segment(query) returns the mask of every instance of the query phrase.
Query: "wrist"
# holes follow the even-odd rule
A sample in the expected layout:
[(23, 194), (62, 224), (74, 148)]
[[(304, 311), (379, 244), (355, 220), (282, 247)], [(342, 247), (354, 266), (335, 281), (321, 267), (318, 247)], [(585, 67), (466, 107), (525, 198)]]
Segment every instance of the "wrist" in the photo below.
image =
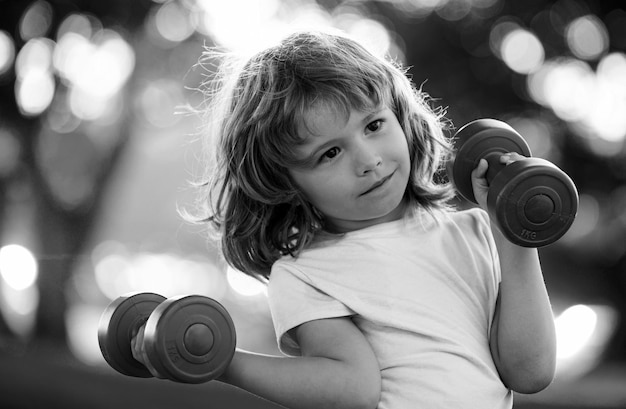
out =
[(237, 361), (240, 354), (240, 350), (236, 349), (232, 359), (231, 360), (228, 365), (221, 374), (214, 379), (223, 383), (232, 384), (235, 367)]

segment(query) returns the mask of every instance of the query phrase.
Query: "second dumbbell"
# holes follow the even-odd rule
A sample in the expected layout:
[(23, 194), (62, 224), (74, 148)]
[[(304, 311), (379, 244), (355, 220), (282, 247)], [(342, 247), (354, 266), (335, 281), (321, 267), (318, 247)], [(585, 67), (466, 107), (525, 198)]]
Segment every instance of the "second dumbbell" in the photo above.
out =
[[(220, 376), (228, 366), (234, 354), (236, 343), (236, 334), (231, 317), (223, 306), (211, 298), (195, 295), (166, 299), (159, 295), (151, 293), (139, 293), (118, 298), (109, 305), (102, 316), (98, 332), (100, 348), (107, 362), (120, 373), (131, 376), (142, 377), (149, 377), (153, 374), (145, 366), (150, 366), (160, 377), (183, 383), (198, 383), (210, 381)], [(148, 362), (144, 365), (133, 358), (131, 347), (131, 339), (136, 336), (139, 328), (145, 324), (143, 342)]]
[[(461, 128), (454, 137), (455, 157), (448, 164), (448, 175), (461, 195), (467, 200), (476, 203), (471, 182), (471, 174), (482, 158), (488, 161), (489, 167), (486, 176), (489, 185), (487, 205), (490, 216), (510, 242), (527, 247), (541, 247), (552, 243), (562, 237), (573, 223), (578, 207), (578, 195), (574, 183), (564, 172), (547, 160), (531, 157), (530, 149), (524, 139), (512, 127), (501, 121), (490, 119), (481, 119), (469, 123)], [(507, 165), (500, 163), (500, 156), (510, 152), (518, 153), (526, 158)]]

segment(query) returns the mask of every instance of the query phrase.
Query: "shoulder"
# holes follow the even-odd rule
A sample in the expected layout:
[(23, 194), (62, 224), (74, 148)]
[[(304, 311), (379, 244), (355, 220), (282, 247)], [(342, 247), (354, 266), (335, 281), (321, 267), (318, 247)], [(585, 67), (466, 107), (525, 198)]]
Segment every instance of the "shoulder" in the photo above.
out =
[(470, 229), (476, 231), (484, 231), (490, 229), (489, 215), (485, 211), (479, 208), (470, 208), (470, 209), (447, 212), (445, 217), (443, 219), (464, 229)]
[(439, 226), (442, 230), (442, 234), (446, 235), (449, 239), (458, 244), (465, 243), (474, 248), (488, 248), (493, 252), (495, 248), (495, 244), (488, 213), (479, 208), (470, 208), (472, 209), (452, 211), (448, 212), (439, 218)]
[(286, 292), (301, 294), (315, 292), (317, 284), (312, 277), (313, 273), (306, 263), (303, 264), (301, 260), (302, 254), (298, 257), (288, 256), (284, 256), (275, 262), (272, 266), (268, 283), (268, 294), (270, 297), (275, 296), (281, 296)]
[(470, 209), (457, 211), (452, 213), (454, 218), (460, 223), (463, 223), (474, 226), (489, 227), (489, 215), (483, 209), (476, 207)]
[(451, 217), (456, 220), (475, 221), (484, 223), (488, 222), (488, 215), (485, 211), (477, 207), (473, 207), (468, 209), (451, 211), (447, 213)]
[(304, 272), (299, 269), (297, 265), (297, 259), (291, 256), (284, 256), (275, 262), (272, 266), (269, 277), (268, 290), (292, 286), (296, 283), (304, 283), (311, 284), (311, 281)]

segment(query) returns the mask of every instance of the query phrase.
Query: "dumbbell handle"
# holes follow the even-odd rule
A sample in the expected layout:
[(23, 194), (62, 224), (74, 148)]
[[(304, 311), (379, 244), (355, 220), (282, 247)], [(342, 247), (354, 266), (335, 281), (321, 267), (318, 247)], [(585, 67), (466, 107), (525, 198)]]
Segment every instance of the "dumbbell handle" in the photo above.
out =
[(503, 153), (498, 152), (494, 152), (486, 155), (484, 158), (488, 163), (488, 168), (485, 177), (489, 185), (494, 178), (501, 170), (505, 168), (506, 164), (501, 163), (500, 159)]
[(132, 337), (137, 334), (138, 329), (146, 322), (151, 312), (166, 298), (158, 294), (152, 293), (134, 293), (119, 297), (111, 302), (102, 313), (98, 329), (98, 341), (103, 356), (112, 368), (125, 375), (145, 378), (153, 376), (146, 366), (134, 359), (130, 345)]
[(455, 150), (452, 160), (448, 162), (448, 175), (461, 195), (471, 202), (476, 203), (472, 187), (470, 175), (479, 163), (480, 159), (485, 158), (489, 164), (486, 178), (490, 186), (493, 179), (505, 166), (499, 162), (500, 156), (506, 153), (515, 152), (526, 157), (532, 157), (531, 149), (526, 142), (509, 124), (493, 119), (479, 119), (466, 124), (457, 131), (453, 140)]

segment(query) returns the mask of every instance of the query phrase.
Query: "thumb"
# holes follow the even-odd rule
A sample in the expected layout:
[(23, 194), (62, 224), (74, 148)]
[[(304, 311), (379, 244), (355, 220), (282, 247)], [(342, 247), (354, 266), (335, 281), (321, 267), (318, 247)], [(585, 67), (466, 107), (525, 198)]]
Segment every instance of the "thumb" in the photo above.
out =
[(487, 203), (488, 188), (489, 186), (486, 177), (488, 167), (488, 163), (485, 159), (481, 159), (478, 164), (476, 168), (472, 171), (471, 177), (471, 181), (474, 195), (477, 203), (482, 209), (487, 210)]

